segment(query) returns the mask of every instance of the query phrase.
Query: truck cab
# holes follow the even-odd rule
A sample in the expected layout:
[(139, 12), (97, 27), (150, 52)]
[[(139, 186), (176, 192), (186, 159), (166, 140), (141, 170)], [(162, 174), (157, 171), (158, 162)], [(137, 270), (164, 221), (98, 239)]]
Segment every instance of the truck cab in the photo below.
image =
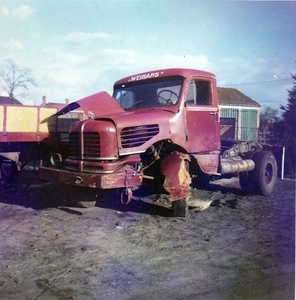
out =
[(189, 153), (196, 158), (204, 172), (216, 174), (218, 170), (218, 159), (220, 151), (220, 124), (216, 82), (214, 74), (202, 71), (183, 69), (170, 69), (168, 70), (159, 70), (129, 77), (120, 80), (115, 83), (113, 97), (126, 111), (131, 111), (135, 114), (139, 114), (142, 112), (141, 122), (145, 118), (151, 122), (155, 111), (160, 111), (166, 117), (159, 120), (159, 124), (164, 123), (161, 127), (168, 126), (168, 131), (163, 134), (158, 136), (158, 141), (165, 140), (176, 145), (176, 147), (182, 147), (186, 153)]

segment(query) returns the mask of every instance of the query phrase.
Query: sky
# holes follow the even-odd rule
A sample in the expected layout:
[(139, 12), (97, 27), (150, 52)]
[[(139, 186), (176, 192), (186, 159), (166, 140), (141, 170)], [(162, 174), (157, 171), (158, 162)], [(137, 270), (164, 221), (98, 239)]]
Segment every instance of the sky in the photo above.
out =
[(293, 85), (291, 74), (296, 74), (296, 1), (247, 1), (195, 0), (61, 0), (0, 0), (0, 68), (6, 59), (13, 59), (19, 68), (30, 68), (37, 85), (30, 87), (30, 95), (21, 103), (31, 105), (38, 105), (42, 103), (42, 96), (46, 96), (49, 102), (64, 103), (66, 98), (71, 102), (101, 91), (106, 91), (112, 95), (113, 84), (116, 80), (136, 73), (165, 68), (181, 67), (210, 71), (216, 75), (218, 86), (236, 88), (260, 104), (263, 108), (269, 106), (276, 108), (287, 104), (288, 94), (287, 89), (291, 89)]

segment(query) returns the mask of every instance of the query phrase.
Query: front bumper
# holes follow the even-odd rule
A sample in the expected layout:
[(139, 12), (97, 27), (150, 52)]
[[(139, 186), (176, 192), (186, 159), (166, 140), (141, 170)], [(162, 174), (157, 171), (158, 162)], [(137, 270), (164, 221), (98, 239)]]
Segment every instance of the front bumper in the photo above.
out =
[(72, 185), (84, 187), (103, 189), (107, 189), (120, 188), (140, 186), (142, 184), (143, 176), (142, 172), (137, 172), (131, 165), (126, 165), (112, 173), (107, 174), (89, 173), (70, 171), (51, 167), (39, 166), (39, 175), (40, 179), (51, 182), (57, 182)]

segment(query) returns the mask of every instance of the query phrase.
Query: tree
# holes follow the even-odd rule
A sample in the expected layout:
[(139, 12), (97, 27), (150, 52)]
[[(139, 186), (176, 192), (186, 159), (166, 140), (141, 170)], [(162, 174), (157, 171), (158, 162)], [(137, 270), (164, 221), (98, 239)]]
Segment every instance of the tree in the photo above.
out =
[(289, 97), (288, 100), (288, 104), (285, 106), (281, 105), (280, 109), (282, 110), (283, 121), (284, 120), (286, 124), (286, 129), (287, 129), (290, 136), (289, 138), (291, 138), (295, 140), (296, 118), (296, 74), (292, 74), (293, 84), (292, 90), (288, 90)]
[(260, 142), (264, 143), (268, 143), (273, 144), (271, 143), (276, 143), (274, 140), (274, 127), (277, 123), (281, 121), (280, 112), (280, 110), (269, 106), (265, 107), (263, 111), (260, 112), (260, 121), (259, 132)]
[(4, 65), (0, 71), (0, 77), (2, 80), (2, 86), (3, 90), (7, 92), (13, 104), (16, 100), (16, 98), (24, 98), (29, 90), (29, 85), (36, 85), (35, 80), (32, 75), (31, 69), (25, 68), (19, 68), (15, 62), (11, 59), (4, 60)]
[(292, 74), (293, 86), (291, 90), (288, 90), (288, 101), (287, 105), (281, 105), (280, 108), (282, 112), (282, 121), (278, 123), (275, 127), (275, 134), (276, 138), (280, 143), (286, 147), (286, 163), (287, 171), (295, 177), (296, 171), (296, 74)]

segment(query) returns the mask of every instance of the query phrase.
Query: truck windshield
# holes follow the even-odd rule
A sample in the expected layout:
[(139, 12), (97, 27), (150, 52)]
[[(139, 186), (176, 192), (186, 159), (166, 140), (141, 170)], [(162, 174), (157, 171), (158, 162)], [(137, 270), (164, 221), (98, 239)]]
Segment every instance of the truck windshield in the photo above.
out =
[(123, 84), (118, 85), (114, 87), (113, 98), (120, 104), (122, 108), (126, 110), (140, 108), (153, 107), (160, 106), (175, 105), (179, 101), (179, 97), (183, 80), (183, 78), (179, 76), (175, 76), (173, 77), (163, 77), (151, 80), (140, 81), (130, 82)]

